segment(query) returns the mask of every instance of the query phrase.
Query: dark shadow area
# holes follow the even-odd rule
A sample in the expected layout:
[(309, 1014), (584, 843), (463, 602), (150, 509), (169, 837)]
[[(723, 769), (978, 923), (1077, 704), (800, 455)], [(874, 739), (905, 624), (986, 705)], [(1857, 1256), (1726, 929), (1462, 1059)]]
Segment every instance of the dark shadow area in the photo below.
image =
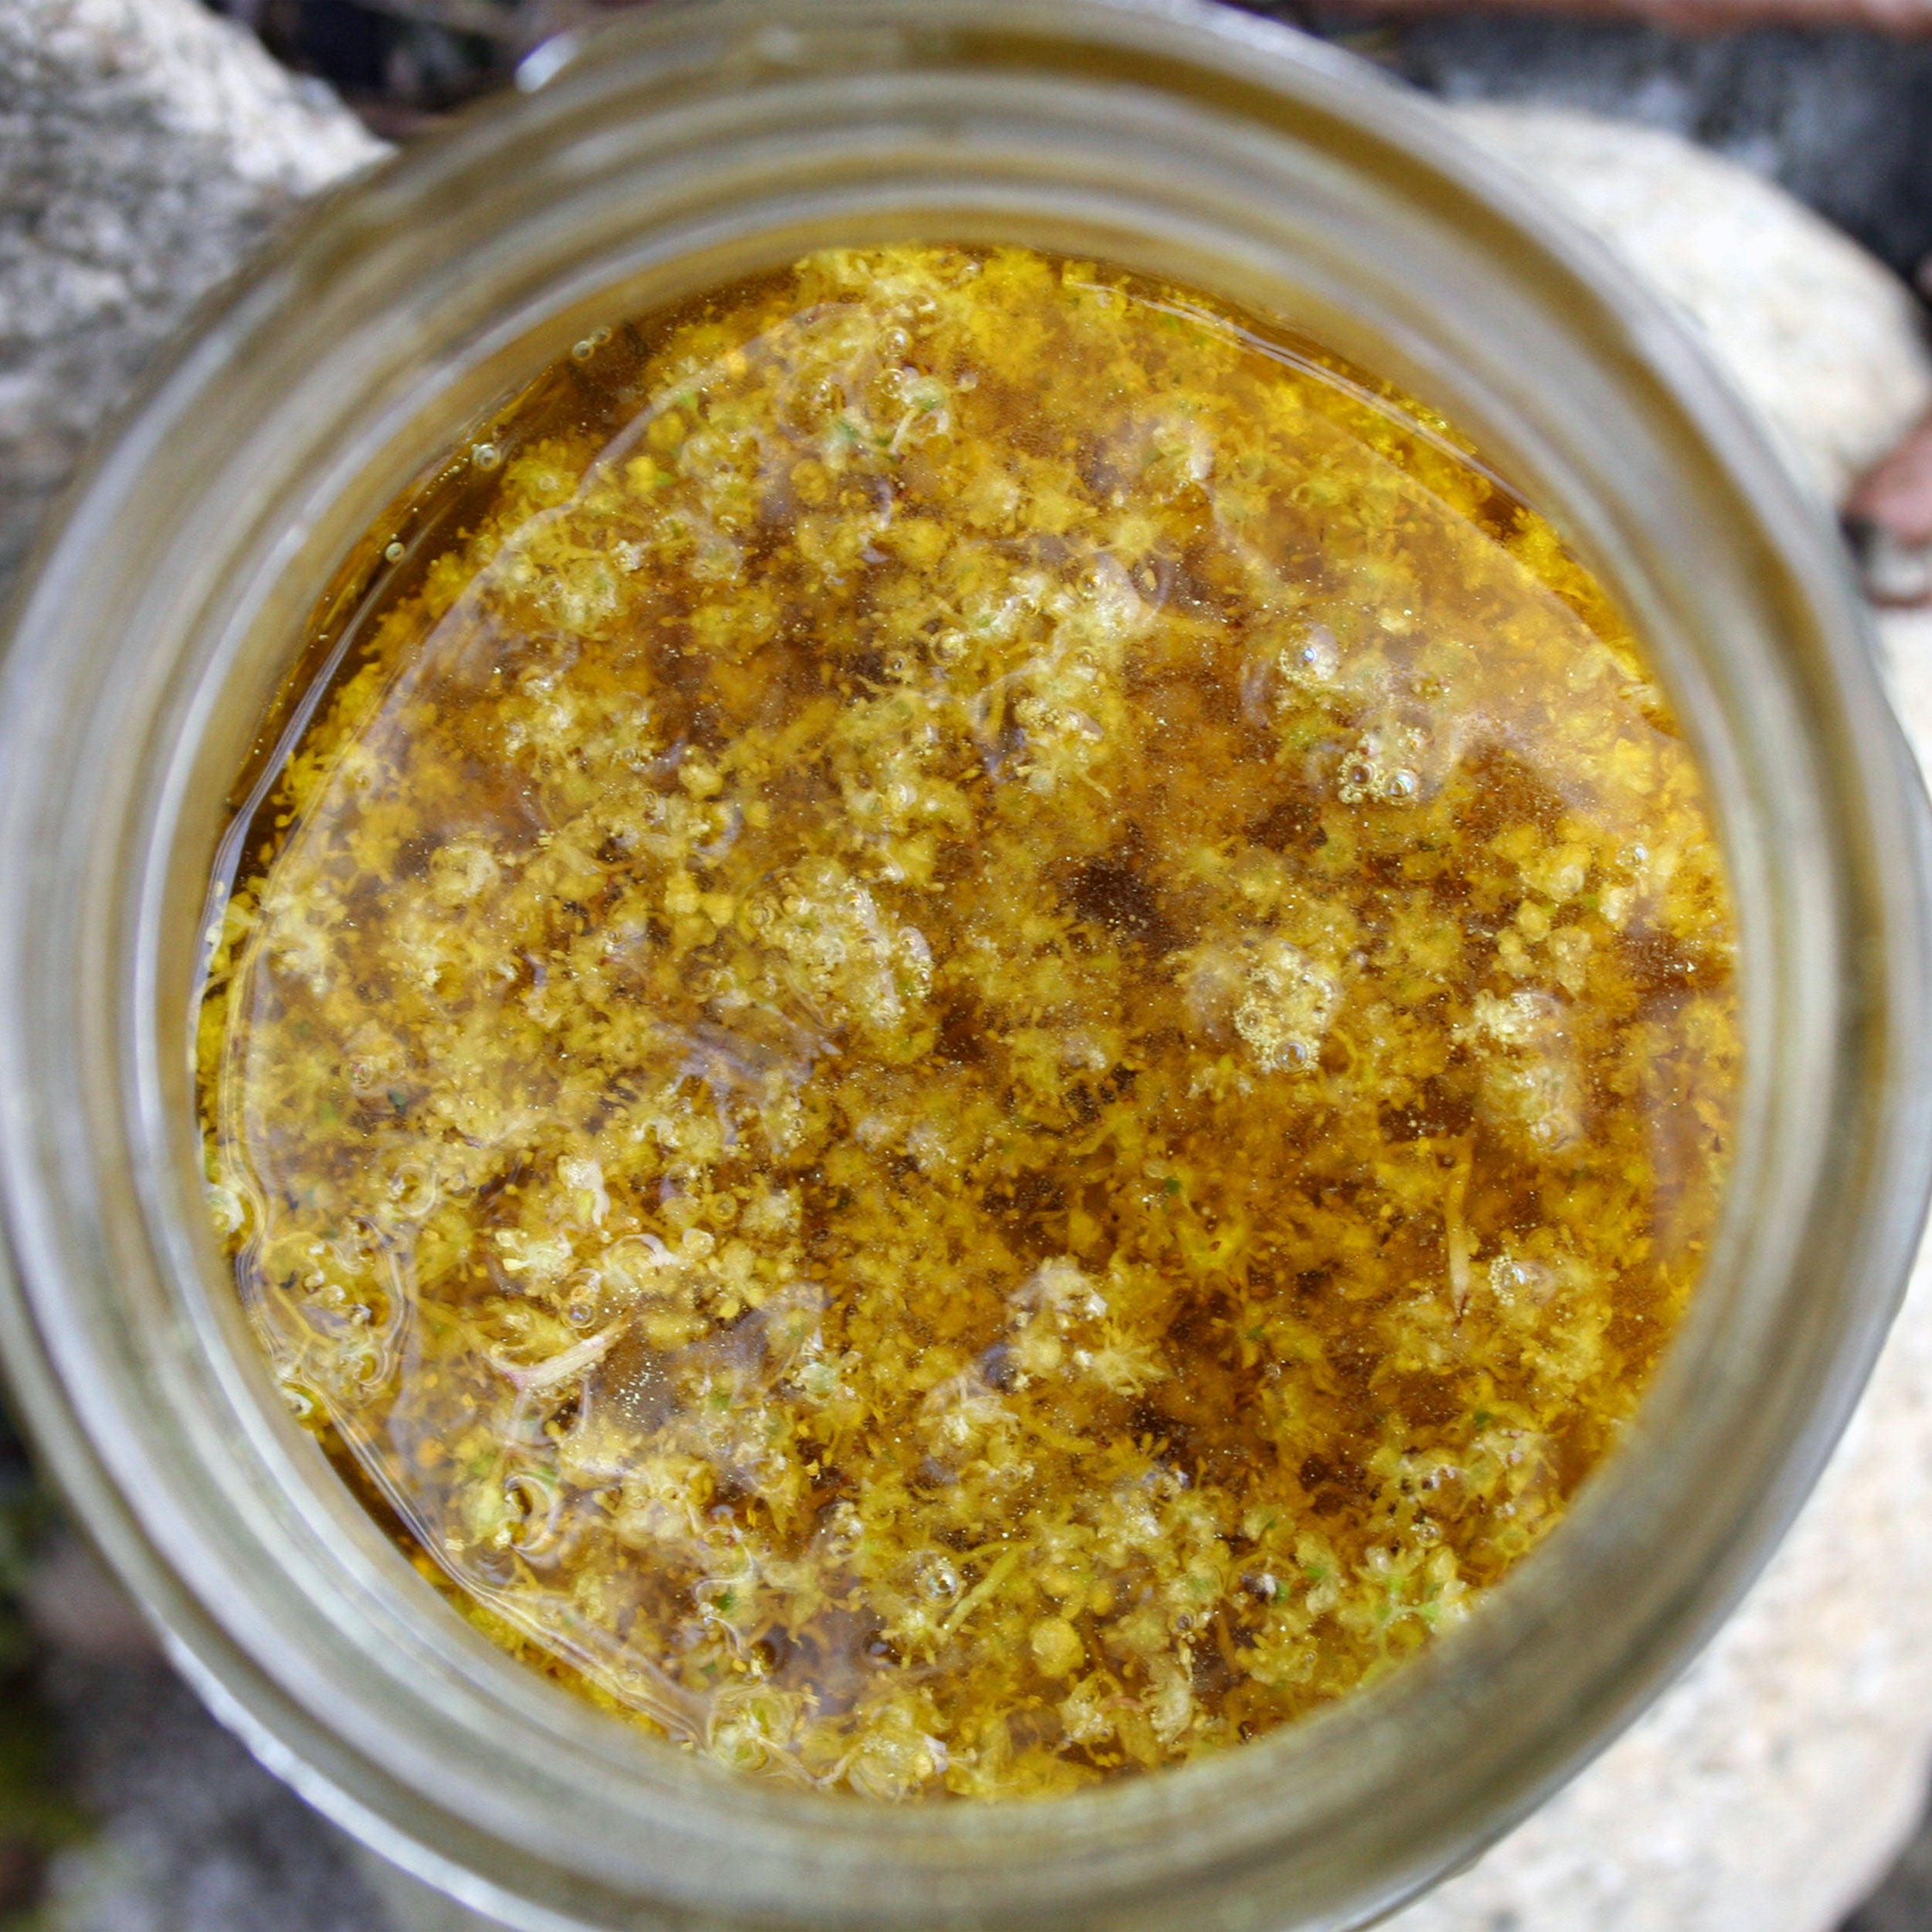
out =
[[(1424, 90), (1451, 100), (1532, 101), (1635, 121), (1683, 134), (1776, 181), (1907, 275), (1932, 250), (1932, 41), (1903, 42), (1867, 32), (1769, 28), (1692, 38), (1641, 25), (1475, 12), (1403, 22), (1308, 0), (1251, 0), (1247, 10), (1282, 19), (1353, 49)], [(328, 81), (381, 133), (403, 138), (467, 100), (507, 83), (519, 56), (566, 22), (596, 16), (623, 0), (216, 0), (218, 9), (254, 29), (284, 63)]]
[(1929, 1809), (1917, 1833), (1889, 1876), (1867, 1902), (1845, 1923), (1841, 1932), (1927, 1932), (1932, 1927), (1932, 1809)]
[(1533, 101), (1641, 122), (1681, 134), (1778, 182), (1908, 276), (1932, 249), (1932, 42), (1901, 42), (1868, 32), (1770, 29), (1692, 39), (1641, 26), (1475, 13), (1417, 22), (1393, 29), (1381, 60), (1416, 83), (1447, 99)]
[(0, 1414), (0, 1932), (386, 1932), (388, 1921), (340, 1838), (215, 1722), (169, 1665), (123, 1594), (62, 1519), (3, 1414)]

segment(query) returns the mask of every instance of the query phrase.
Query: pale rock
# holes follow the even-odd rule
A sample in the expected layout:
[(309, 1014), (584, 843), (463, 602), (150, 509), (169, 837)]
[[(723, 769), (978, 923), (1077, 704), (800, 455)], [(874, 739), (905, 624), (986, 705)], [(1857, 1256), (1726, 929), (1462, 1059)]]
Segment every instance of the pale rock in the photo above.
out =
[(1675, 134), (1560, 108), (1465, 103), (1444, 110), (1469, 138), (1513, 165), (1628, 260), (1691, 321), (1782, 441), (1787, 455), (1832, 503), (1842, 502), (1855, 477), (1886, 453), (1932, 400), (1932, 367), (1921, 338), (1918, 307), (1898, 277), (1842, 233), (1774, 185)]
[(386, 151), (323, 87), (295, 78), (272, 61), (253, 37), (190, 0), (0, 0), (0, 576), (17, 563), (47, 495), (66, 478), (83, 444), (150, 353), (211, 286), (226, 277), (284, 212)]

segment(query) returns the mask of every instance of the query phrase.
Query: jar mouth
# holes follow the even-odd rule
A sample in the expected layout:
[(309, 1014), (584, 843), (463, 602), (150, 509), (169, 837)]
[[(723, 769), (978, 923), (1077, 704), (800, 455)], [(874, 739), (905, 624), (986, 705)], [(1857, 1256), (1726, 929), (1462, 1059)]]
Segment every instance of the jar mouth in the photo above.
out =
[[(1742, 1591), (1822, 1463), (1879, 1344), (1915, 1241), (1929, 1168), (1921, 797), (1876, 680), (1832, 539), (1695, 349), (1607, 258), (1366, 69), (1278, 27), (1206, 7), (1087, 0), (734, 0), (657, 9), (543, 56), (540, 87), (471, 118), (319, 209), (177, 350), (97, 456), (21, 602), (0, 697), (0, 1137), (13, 1269), (0, 1335), (26, 1417), (83, 1516), (219, 1713), (308, 1796), (381, 1852), (519, 1926), (634, 1924), (685, 1912), (718, 1925), (1158, 1927), (1205, 1900), (1267, 1923), (1342, 1926), (1386, 1910), (1499, 1832), (1636, 1712)], [(1022, 1806), (876, 1807), (739, 1780), (577, 1705), (469, 1630), (411, 1570), (283, 1413), (235, 1309), (203, 1208), (186, 1035), (209, 862), (254, 730), (321, 587), (381, 508), (497, 398), (594, 327), (839, 242), (1020, 242), (1168, 275), (1270, 314), (1398, 382), (1468, 430), (1599, 572), (1645, 638), (1707, 774), (1738, 903), (1747, 1074), (1728, 1209), (1689, 1319), (1623, 1447), (1540, 1549), (1419, 1660), (1314, 1718), (1187, 1767)]]

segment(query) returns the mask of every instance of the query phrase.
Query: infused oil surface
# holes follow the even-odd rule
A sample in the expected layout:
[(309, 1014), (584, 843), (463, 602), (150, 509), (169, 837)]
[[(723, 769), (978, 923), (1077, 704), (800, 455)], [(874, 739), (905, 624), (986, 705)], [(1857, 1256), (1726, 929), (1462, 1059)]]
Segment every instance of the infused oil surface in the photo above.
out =
[(325, 607), (238, 808), (216, 894), (199, 1040), (211, 1202), (254, 1328), (291, 1404), (425, 1573), (505, 1647), (651, 1730), (739, 1767), (882, 1798), (1046, 1794), (1236, 1743), (1372, 1680), (1458, 1617), (1546, 1532), (1625, 1425), (1693, 1287), (1719, 1202), (1737, 1076), (1731, 913), (1698, 768), (1623, 621), (1549, 526), (1420, 405), (1196, 292), (1036, 252), (911, 247), (829, 254), (583, 341), (369, 535)]

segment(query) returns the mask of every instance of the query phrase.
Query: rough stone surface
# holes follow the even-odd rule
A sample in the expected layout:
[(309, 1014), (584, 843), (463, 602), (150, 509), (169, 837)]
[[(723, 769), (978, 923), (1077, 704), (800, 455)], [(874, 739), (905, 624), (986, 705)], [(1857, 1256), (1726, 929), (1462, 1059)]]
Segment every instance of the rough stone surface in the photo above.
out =
[[(1824, 1932), (1883, 1866), (1911, 1818), (1932, 1724), (1932, 1647), (1914, 1620), (1932, 1583), (1932, 1273), (1923, 1269), (1869, 1397), (1818, 1497), (1739, 1615), (1675, 1689), (1577, 1781), (1478, 1865), (1401, 1916), (1402, 1932)], [(340, 110), (284, 77), (243, 39), (185, 0), (0, 0), (0, 570), (16, 555), (36, 509), (152, 345), (291, 202), (363, 162), (376, 148)], [(76, 1787), (102, 1821), (97, 1835), (56, 1860), (43, 1924), (61, 1932), (441, 1932), (469, 1922), (398, 1880), (362, 1879), (345, 1847), (202, 1716), (69, 1552), (32, 1596), (55, 1656), (49, 1683)], [(1583, 119), (1471, 111), (1470, 133), (1526, 159), (1696, 318), (1830, 491), (1913, 414), (1932, 386), (1903, 297), (1863, 259), (1767, 190), (1655, 137)], [(1904, 708), (1932, 747), (1932, 617), (1894, 620), (1887, 631)]]
[(1648, 124), (1688, 138), (1770, 179), (1835, 221), (1903, 274), (1910, 274), (1932, 246), (1932, 39), (1899, 40), (1868, 31), (1781, 27), (1686, 36), (1627, 22), (1460, 11), (1406, 23), (1369, 49), (1410, 79), (1451, 100), (1495, 100), (1559, 107)]
[(1917, 305), (1900, 280), (1835, 228), (1767, 181), (1673, 134), (1559, 107), (1477, 104), (1450, 110), (1466, 134), (1532, 176), (1639, 268), (1697, 327), (1760, 413), (1777, 427), (1789, 455), (1835, 504), (1856, 476), (1885, 454), (1932, 397), (1932, 368), (1920, 339)]
[(209, 287), (227, 275), (284, 211), (383, 151), (327, 94), (286, 73), (242, 30), (185, 0), (0, 0), (0, 573), (18, 561), (43, 499), (71, 471), (82, 444), (154, 347)]

